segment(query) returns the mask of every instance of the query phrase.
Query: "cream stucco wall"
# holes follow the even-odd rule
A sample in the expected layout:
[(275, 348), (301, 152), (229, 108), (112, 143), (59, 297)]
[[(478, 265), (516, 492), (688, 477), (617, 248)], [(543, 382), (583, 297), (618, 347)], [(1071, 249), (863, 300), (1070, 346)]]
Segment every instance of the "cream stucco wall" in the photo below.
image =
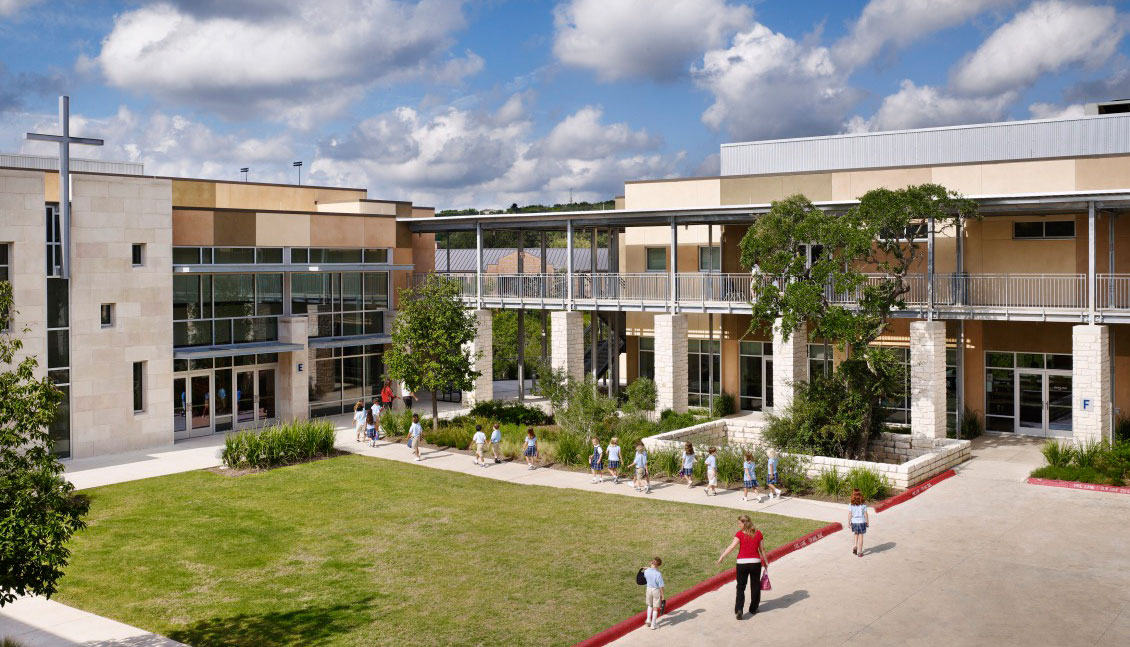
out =
[(713, 206), (720, 204), (721, 178), (705, 178), (664, 181), (627, 183), (625, 187), (625, 204), (627, 209), (653, 209)]
[(47, 359), (45, 353), (46, 348), (45, 213), (45, 184), (43, 172), (0, 169), (0, 245), (9, 244), (9, 273), (13, 291), (14, 312), (10, 329), (23, 341), (23, 348), (16, 361), (30, 356), (38, 359), (37, 378), (46, 374)]
[[(172, 357), (171, 182), (166, 179), (75, 175), (72, 193), (72, 266), (70, 318), (72, 441), (72, 456), (77, 458), (163, 445), (172, 442)], [(132, 404), (133, 362), (145, 362), (144, 412), (134, 413)], [(115, 323), (110, 328), (100, 326), (100, 305), (107, 302), (115, 305)], [(145, 243), (144, 266), (131, 266), (131, 244)]]

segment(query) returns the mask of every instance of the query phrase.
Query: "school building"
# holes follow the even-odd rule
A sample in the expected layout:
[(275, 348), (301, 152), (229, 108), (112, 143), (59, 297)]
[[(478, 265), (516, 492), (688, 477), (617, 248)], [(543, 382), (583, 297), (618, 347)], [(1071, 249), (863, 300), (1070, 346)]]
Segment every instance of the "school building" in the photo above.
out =
[[(491, 398), (490, 309), (549, 312), (551, 362), (576, 376), (607, 373), (613, 387), (643, 375), (656, 379), (661, 409), (703, 405), (721, 391), (734, 395), (742, 411), (781, 410), (791, 399), (793, 384), (838, 362), (838, 351), (800, 329), (790, 337), (750, 332), (751, 271), (740, 266), (738, 244), (750, 223), (778, 199), (801, 192), (823, 210), (844, 211), (869, 189), (933, 182), (975, 199), (984, 218), (921, 240), (933, 260), (911, 277), (907, 308), (894, 316), (880, 343), (898, 350), (907, 367), (907, 396), (891, 404), (891, 423), (908, 426), (916, 439), (943, 438), (965, 408), (979, 413), (988, 431), (1087, 440), (1109, 438), (1116, 417), (1130, 402), (1130, 216), (1121, 217), (1130, 205), (1130, 116), (1118, 105), (1099, 105), (1081, 117), (729, 144), (722, 146), (719, 177), (627, 182), (614, 211), (476, 215), (420, 220), (397, 218), (413, 232), (436, 234), (441, 258), (446, 232), (476, 231), (475, 259), (469, 272), (452, 263), (443, 267), (460, 280), (467, 305), (478, 311), (481, 378), (471, 398)], [(499, 230), (520, 232), (513, 263), (504, 271), (484, 259), (483, 236)], [(568, 248), (583, 240), (601, 249), (581, 266), (571, 252), (550, 267), (544, 250), (546, 231), (565, 232)], [(818, 240), (801, 251), (812, 257), (823, 253)], [(828, 294), (850, 306), (851, 296)], [(584, 311), (597, 325), (584, 327)]]
[(0, 278), (13, 284), (15, 314), (10, 329), (24, 340), (23, 354), (37, 357), (40, 370), (65, 393), (64, 405), (50, 430), (58, 455), (77, 458), (164, 445), (180, 440), (285, 419), (337, 414), (378, 393), (383, 375), (382, 355), (396, 308), (396, 289), (406, 285), (413, 271), (432, 270), (434, 242), (430, 234), (411, 235), (406, 221), (434, 216), (433, 210), (398, 201), (369, 199), (365, 190), (147, 176), (139, 164), (70, 159), (70, 223), (60, 222), (59, 160), (51, 157), (0, 154)]

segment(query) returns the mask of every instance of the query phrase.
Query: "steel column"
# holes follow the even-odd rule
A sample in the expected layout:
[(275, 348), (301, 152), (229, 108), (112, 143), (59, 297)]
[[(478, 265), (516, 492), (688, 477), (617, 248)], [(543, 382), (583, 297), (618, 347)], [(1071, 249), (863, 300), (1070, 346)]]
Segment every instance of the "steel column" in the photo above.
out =
[(934, 318), (934, 306), (935, 302), (934, 287), (935, 261), (935, 220), (933, 216), (928, 219), (928, 265), (927, 288), (927, 320), (931, 322)]
[(1088, 262), (1087, 285), (1088, 292), (1087, 297), (1089, 323), (1093, 325), (1097, 322), (1096, 311), (1096, 283), (1095, 279), (1096, 263), (1096, 218), (1094, 201), (1088, 201)]
[(481, 310), (483, 307), (483, 261), (484, 257), (483, 252), (483, 232), (481, 223), (476, 223), (476, 280), (477, 302), (477, 308)]
[[(517, 366), (518, 388), (518, 399), (521, 403), (525, 397), (525, 388), (524, 384), (525, 376), (524, 366), (525, 354), (525, 307), (520, 307), (517, 314)], [(524, 231), (520, 229), (517, 232), (517, 266), (519, 303), (523, 305), (525, 301), (524, 278)]]
[(566, 268), (567, 277), (566, 304), (566, 310), (573, 310), (574, 303), (573, 274), (574, 268), (573, 227), (573, 223), (571, 218), (566, 221), (566, 247), (567, 251)]

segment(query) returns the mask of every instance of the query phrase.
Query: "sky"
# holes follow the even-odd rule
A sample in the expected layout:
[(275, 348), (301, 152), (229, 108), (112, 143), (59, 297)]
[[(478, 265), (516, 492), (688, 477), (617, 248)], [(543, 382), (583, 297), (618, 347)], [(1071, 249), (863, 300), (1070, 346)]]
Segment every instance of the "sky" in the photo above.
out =
[(407, 200), (441, 209), (606, 199), (621, 194), (627, 180), (717, 175), (720, 143), (1083, 114), (1084, 102), (1130, 97), (1130, 3), (1101, 0), (437, 0), (133, 0), (0, 0), (0, 151), (56, 154), (57, 146), (23, 140), (28, 131), (57, 132), (57, 95), (71, 95), (72, 134), (106, 139), (104, 148), (74, 147), (72, 156), (143, 162), (147, 174), (238, 180), (245, 166), (253, 182), (294, 182), (293, 161), (303, 161), (303, 183), (366, 188), (371, 198)]

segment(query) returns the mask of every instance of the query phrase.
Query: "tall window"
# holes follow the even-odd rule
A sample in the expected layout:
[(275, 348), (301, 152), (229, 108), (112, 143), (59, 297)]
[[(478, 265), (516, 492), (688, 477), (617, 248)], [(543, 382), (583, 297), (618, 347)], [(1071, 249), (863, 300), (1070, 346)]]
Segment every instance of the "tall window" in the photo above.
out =
[(283, 313), (283, 298), (282, 275), (277, 273), (257, 274), (240, 274), (191, 275), (174, 274), (173, 289), (174, 346), (178, 347), (240, 343), (277, 340), (278, 332), (278, 316)]
[(809, 372), (809, 376), (822, 375), (827, 376), (832, 374), (833, 368), (833, 356), (831, 347), (821, 343), (822, 344), (808, 344)]
[(135, 267), (142, 266), (144, 263), (144, 244), (131, 244), (131, 264)]
[[(904, 374), (903, 393), (901, 397), (882, 401), (882, 405), (890, 411), (887, 422), (894, 425), (910, 425), (912, 420), (910, 387), (911, 377), (911, 353), (909, 348), (888, 348), (895, 353), (903, 369)], [(956, 349), (946, 349), (946, 384), (947, 428), (952, 429), (957, 419), (957, 354)]]
[(390, 308), (388, 272), (328, 272), (324, 273), (298, 273), (292, 275), (291, 305), (293, 314), (310, 314), (309, 334), (310, 338), (348, 336), (384, 333), (384, 312)]
[(310, 367), (309, 382), (310, 416), (329, 416), (352, 411), (354, 404), (360, 400), (370, 407), (373, 398), (379, 394), (385, 376), (381, 346), (368, 345), (337, 348), (317, 348), (312, 350), (314, 357)]
[(688, 341), (688, 375), (689, 397), (688, 402), (690, 406), (709, 406), (711, 394), (717, 395), (721, 392), (720, 347), (720, 341), (699, 340), (693, 339)]
[(772, 365), (773, 346), (771, 342), (762, 342), (742, 341), (739, 348), (740, 376), (740, 408), (744, 410), (759, 411), (773, 406)]
[(638, 366), (638, 371), (639, 377), (645, 377), (654, 380), (655, 376), (655, 362), (654, 345), (655, 341), (653, 337), (639, 337)]
[[(0, 282), (6, 282), (10, 281), (9, 264), (9, 243), (0, 243)], [(0, 324), (0, 331), (4, 331), (9, 327), (5, 324)], [(7, 313), (0, 312), (0, 314), (6, 315)]]
[(667, 271), (666, 249), (661, 247), (655, 248), (650, 247), (645, 249), (646, 257), (646, 270), (650, 272), (660, 272)]
[(136, 413), (144, 411), (144, 374), (145, 362), (133, 362), (133, 378), (132, 382), (133, 398), (133, 411)]
[(69, 280), (58, 277), (61, 273), (62, 250), (58, 208), (53, 205), (46, 206), (47, 295), (47, 376), (63, 394), (56, 416), (48, 428), (54, 453), (62, 457), (70, 457), (69, 356)]
[(720, 246), (700, 246), (698, 249), (699, 258), (698, 263), (699, 272), (720, 272), (721, 268), (721, 262)]

